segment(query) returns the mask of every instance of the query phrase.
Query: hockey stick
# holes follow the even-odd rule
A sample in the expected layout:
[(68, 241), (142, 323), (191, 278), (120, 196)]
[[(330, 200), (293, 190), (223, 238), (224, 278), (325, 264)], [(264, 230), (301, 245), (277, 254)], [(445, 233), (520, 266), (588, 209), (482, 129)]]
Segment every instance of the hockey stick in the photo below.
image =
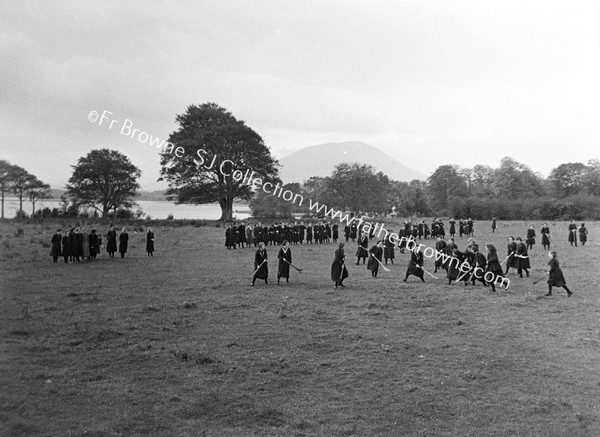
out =
[(260, 269), (265, 262), (267, 262), (267, 260), (265, 259), (254, 272), (252, 276), (254, 279), (254, 275), (256, 275), (256, 274)]
[(373, 257), (385, 271), (389, 272), (391, 270), (389, 269), (383, 265), (381, 261), (376, 257), (375, 256), (372, 252), (371, 255), (372, 257), (373, 255)]
[(288, 259), (283, 258), (288, 264), (299, 272), (301, 273), (304, 270), (300, 268), (298, 268), (292, 264), (292, 263), (287, 260)]

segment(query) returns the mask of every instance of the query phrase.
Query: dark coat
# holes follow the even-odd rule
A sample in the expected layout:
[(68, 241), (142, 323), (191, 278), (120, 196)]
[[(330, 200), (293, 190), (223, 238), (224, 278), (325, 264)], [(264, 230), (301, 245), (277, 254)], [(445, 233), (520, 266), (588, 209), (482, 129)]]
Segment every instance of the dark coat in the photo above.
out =
[(363, 234), (360, 238), (359, 236), (357, 251), (356, 252), (356, 256), (360, 258), (366, 258), (368, 255), (368, 238), (367, 236)]
[(527, 247), (524, 243), (519, 243), (517, 246), (517, 253), (516, 257), (518, 264), (518, 269), (529, 269), (530, 267), (530, 262), (528, 254)]
[(107, 245), (106, 249), (108, 253), (113, 253), (117, 251), (117, 247), (116, 240), (117, 236), (116, 235), (116, 231), (112, 230), (109, 230), (107, 234)]
[(487, 259), (487, 271), (491, 272), (496, 276), (504, 277), (503, 276), (503, 270), (498, 258), (497, 253), (495, 250), (488, 252)]
[(577, 240), (576, 236), (577, 228), (576, 224), (572, 223), (574, 224), (570, 224), (568, 228), (569, 230), (568, 242), (576, 242)]
[(253, 278), (261, 279), (265, 279), (264, 280), (268, 279), (268, 263), (267, 261), (268, 257), (266, 249), (258, 249), (255, 254), (254, 269), (258, 269)]
[(278, 277), (289, 278), (290, 269), (290, 265), (292, 262), (292, 258), (291, 249), (288, 247), (286, 251), (284, 247), (281, 247), (278, 254)]
[(519, 268), (519, 263), (518, 259), (515, 255), (517, 252), (517, 242), (507, 243), (507, 254), (509, 257), (507, 261), (507, 267), (515, 268)]
[(542, 245), (545, 246), (550, 246), (550, 240), (549, 238), (550, 230), (548, 227), (544, 227), (541, 229), (542, 239)]
[(420, 252), (415, 253), (415, 251), (411, 251), (411, 258), (408, 265), (407, 272), (408, 275), (413, 275), (422, 278), (424, 274), (423, 269), (423, 254)]
[(581, 243), (583, 243), (587, 242), (587, 236), (588, 232), (586, 227), (582, 226), (581, 226), (578, 231), (579, 231), (579, 239)]
[(154, 233), (150, 231), (148, 233), (147, 231), (146, 241), (147, 239), (146, 246), (146, 252), (152, 253), (154, 250)]
[(556, 286), (561, 287), (567, 284), (566, 282), (559, 264), (559, 262), (556, 258), (552, 258), (548, 263), (550, 267), (549, 271), (549, 275), (548, 284), (552, 286)]
[(62, 237), (60, 233), (55, 233), (52, 238), (51, 241), (51, 249), (50, 254), (51, 256), (56, 258), (61, 256), (61, 249)]
[(71, 256), (71, 239), (69, 235), (64, 235), (62, 238), (62, 255), (63, 257), (67, 257)]
[(380, 263), (382, 259), (383, 252), (383, 248), (381, 248), (376, 245), (369, 250), (369, 259), (367, 265), (367, 269), (371, 270), (372, 272), (377, 273), (379, 268)]
[(94, 233), (91, 233), (88, 238), (88, 243), (89, 247), (90, 255), (93, 256), (99, 253), (100, 246), (100, 242), (98, 234)]
[(386, 260), (389, 259), (395, 259), (395, 244), (388, 238), (387, 237), (384, 241), (384, 257)]
[(345, 258), (344, 249), (340, 248), (335, 251), (334, 259), (332, 263), (331, 270), (331, 279), (336, 282), (344, 279), (348, 277), (348, 271), (345, 266)]
[(129, 236), (127, 232), (122, 232), (119, 236), (119, 252), (121, 253), (125, 253), (127, 252)]
[(535, 240), (536, 234), (534, 229), (528, 229), (527, 231), (526, 242), (524, 242), (528, 245), (533, 245), (535, 244)]

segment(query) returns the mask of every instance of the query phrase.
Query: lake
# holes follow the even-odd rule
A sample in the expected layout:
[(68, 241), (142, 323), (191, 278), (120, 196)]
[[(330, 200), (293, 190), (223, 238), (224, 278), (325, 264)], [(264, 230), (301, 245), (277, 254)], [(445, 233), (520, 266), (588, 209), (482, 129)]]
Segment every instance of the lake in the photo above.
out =
[[(169, 214), (173, 215), (174, 219), (199, 219), (218, 220), (221, 215), (221, 210), (218, 203), (201, 205), (189, 205), (185, 204), (177, 205), (171, 202), (165, 201), (149, 201), (139, 200), (133, 210), (141, 209), (146, 215), (154, 219), (166, 219)], [(19, 208), (19, 199), (6, 197), (4, 205), (5, 218), (14, 218)], [(238, 203), (234, 203), (233, 208), (233, 214), (235, 219), (240, 220), (247, 219), (250, 215), (249, 208), (246, 204)], [(61, 208), (60, 199), (47, 199), (36, 202), (36, 211), (46, 207), (51, 208)], [(31, 214), (32, 210), (32, 206), (31, 202), (23, 200), (23, 209), (27, 214)]]

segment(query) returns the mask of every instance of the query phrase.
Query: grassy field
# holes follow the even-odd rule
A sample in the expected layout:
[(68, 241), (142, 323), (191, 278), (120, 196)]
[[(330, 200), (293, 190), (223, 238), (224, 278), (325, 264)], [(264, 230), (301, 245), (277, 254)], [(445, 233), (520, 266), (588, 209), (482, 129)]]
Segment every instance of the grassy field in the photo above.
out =
[[(541, 297), (547, 290), (545, 280), (534, 286), (533, 281), (543, 277), (548, 258), (538, 242), (532, 252), (532, 277), (521, 279), (511, 273), (511, 288), (494, 293), (482, 286), (447, 285), (442, 274), (437, 281), (426, 276), (426, 284), (413, 277), (402, 283), (409, 255), (397, 253), (396, 263), (373, 280), (365, 267), (347, 263), (351, 274), (344, 289), (334, 289), (329, 275), (335, 245), (292, 246), (294, 261), (304, 272), (292, 271), (290, 284), (276, 286), (276, 248), (269, 246), (271, 285), (250, 287), (254, 249), (225, 250), (223, 229), (212, 227), (157, 227), (155, 258), (146, 258), (143, 234), (133, 235), (126, 259), (109, 259), (104, 252), (96, 261), (77, 264), (53, 263), (47, 253), (55, 223), (23, 224), (5, 220), (0, 223), (0, 435), (113, 436), (279, 435), (534, 436), (600, 436), (600, 303), (598, 298), (600, 254), (599, 245), (571, 248), (566, 241), (567, 222), (551, 224), (552, 234), (572, 297), (559, 288), (552, 297)], [(493, 236), (487, 223), (475, 223), (475, 237), (479, 242), (494, 241), (504, 257), (506, 235), (524, 235), (529, 222), (501, 223)], [(590, 223), (590, 240), (600, 240), (600, 223)], [(356, 244), (348, 243), (347, 254), (353, 256)], [(433, 271), (432, 261), (426, 259), (425, 267)], [(466, 238), (456, 240), (463, 250)]]

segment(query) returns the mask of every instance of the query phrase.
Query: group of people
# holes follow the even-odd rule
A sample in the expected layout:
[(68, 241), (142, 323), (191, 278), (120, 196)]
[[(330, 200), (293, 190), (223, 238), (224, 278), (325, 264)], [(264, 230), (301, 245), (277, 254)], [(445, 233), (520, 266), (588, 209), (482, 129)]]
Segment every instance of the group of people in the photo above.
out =
[(297, 222), (292, 223), (280, 222), (274, 223), (270, 225), (264, 225), (255, 222), (254, 226), (243, 222), (239, 224), (233, 223), (226, 228), (225, 235), (225, 245), (227, 249), (234, 249), (254, 246), (256, 248), (261, 242), (265, 245), (282, 245), (284, 241), (296, 245), (305, 243), (309, 244), (337, 242), (339, 235), (339, 225), (336, 223), (331, 225), (328, 221), (311, 223)]
[(85, 259), (95, 259), (100, 250), (102, 243), (102, 239), (95, 229), (92, 229), (89, 234), (84, 228), (77, 226), (66, 230), (58, 229), (51, 239), (51, 244), (50, 255), (53, 259), (56, 264), (61, 256), (66, 263), (80, 262)]
[[(452, 236), (446, 241), (440, 233), (436, 236), (434, 273), (445, 270), (449, 285), (463, 281), (467, 285), (470, 281), (474, 286), (478, 281), (495, 292), (498, 284), (508, 289), (511, 282), (505, 277), (511, 269), (516, 269), (519, 277), (523, 278), (523, 272), (529, 277), (530, 262), (528, 250), (532, 238), (529, 233), (525, 242), (521, 237), (508, 237), (506, 258), (500, 262), (496, 246), (492, 243), (485, 243), (486, 254), (482, 253), (479, 245), (473, 237), (468, 238), (465, 250), (460, 250)], [(369, 249), (369, 234), (357, 228), (357, 238), (356, 265), (365, 264), (373, 278), (377, 278), (380, 266), (387, 270), (384, 264), (389, 260), (393, 262), (396, 245), (386, 236), (383, 240), (379, 240)], [(405, 226), (401, 231), (401, 235), (410, 230), (408, 238), (400, 240), (398, 248), (410, 250), (410, 258), (403, 281), (406, 282), (410, 276), (414, 276), (425, 282), (424, 273), (436, 277), (424, 268), (424, 256), (421, 244), (417, 244), (412, 233), (413, 225), (405, 221)], [(335, 288), (344, 287), (344, 280), (350, 276), (346, 264), (345, 243), (341, 241), (335, 251), (331, 269), (331, 278)], [(548, 287), (547, 297), (552, 295), (552, 287), (564, 287), (569, 297), (573, 294), (567, 286), (555, 251), (549, 252)], [(267, 253), (264, 243), (260, 242), (255, 255), (252, 286), (258, 278), (268, 283)], [(288, 283), (292, 257), (288, 242), (284, 241), (278, 253), (278, 264), (277, 283), (284, 277)], [(543, 239), (550, 236), (546, 223), (542, 232)], [(501, 266), (506, 262), (506, 270)]]
[[(81, 262), (87, 259), (95, 259), (100, 252), (103, 241), (101, 236), (97, 232), (95, 228), (88, 234), (83, 227), (76, 226), (76, 227), (64, 230), (58, 229), (52, 237), (50, 254), (54, 262), (58, 262), (58, 258), (63, 257), (65, 263)], [(114, 258), (115, 253), (118, 251), (123, 259), (128, 249), (129, 235), (125, 227), (122, 228), (121, 232), (118, 236), (114, 226), (111, 224), (106, 235), (106, 250), (110, 258)], [(148, 228), (146, 236), (146, 252), (149, 257), (153, 256), (154, 248), (154, 235), (152, 228)], [(117, 248), (117, 238), (119, 243)]]

